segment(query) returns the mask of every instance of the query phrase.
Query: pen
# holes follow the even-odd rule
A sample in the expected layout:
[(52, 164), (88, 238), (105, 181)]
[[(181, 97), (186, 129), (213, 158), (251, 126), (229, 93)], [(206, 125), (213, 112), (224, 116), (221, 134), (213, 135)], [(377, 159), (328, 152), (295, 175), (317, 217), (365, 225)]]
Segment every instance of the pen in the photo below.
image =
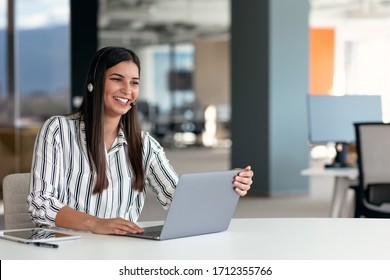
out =
[(57, 248), (60, 246), (57, 244), (48, 243), (42, 242), (32, 242), (29, 244), (35, 244), (33, 245), (40, 247), (53, 248)]
[(17, 242), (29, 245), (34, 245), (39, 247), (54, 248), (58, 248), (59, 246), (60, 245), (56, 244), (41, 242), (29, 242), (19, 241)]

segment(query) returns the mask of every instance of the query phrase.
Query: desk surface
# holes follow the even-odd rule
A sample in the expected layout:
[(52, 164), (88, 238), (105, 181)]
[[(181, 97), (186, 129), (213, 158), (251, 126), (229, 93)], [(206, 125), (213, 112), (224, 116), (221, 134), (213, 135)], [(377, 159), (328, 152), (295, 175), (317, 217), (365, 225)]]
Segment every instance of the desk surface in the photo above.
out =
[(325, 259), (336, 260), (347, 259), (351, 260), (362, 259), (390, 259), (390, 243), (388, 239), (390, 228), (390, 220), (372, 219), (284, 218), (264, 218), (260, 219), (233, 219), (227, 232), (163, 241), (157, 241), (126, 237), (98, 235), (89, 233), (81, 233), (83, 238), (76, 240), (57, 242), (61, 246), (57, 249), (38, 247), (0, 239), (0, 259), (61, 259), (65, 260), (74, 259), (87, 259), (91, 260), (100, 259), (128, 260), (132, 259), (145, 260), (159, 259), (176, 260), (230, 260), (258, 259), (279, 260), (306, 260)]
[(317, 168), (311, 167), (313, 168), (308, 168), (301, 171), (301, 175), (306, 176), (325, 176), (342, 177), (346, 177), (350, 179), (350, 180), (354, 180), (358, 178), (359, 172), (358, 174), (358, 169), (353, 167), (349, 168)]

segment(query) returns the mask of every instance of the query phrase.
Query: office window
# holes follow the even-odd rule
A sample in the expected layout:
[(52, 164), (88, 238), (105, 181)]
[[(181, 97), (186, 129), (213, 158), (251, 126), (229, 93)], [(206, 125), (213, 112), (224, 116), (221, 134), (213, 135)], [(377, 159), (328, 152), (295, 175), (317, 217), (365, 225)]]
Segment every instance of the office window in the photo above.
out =
[[(69, 67), (70, 55), (69, 32), (69, 0), (59, 0), (55, 1), (45, 0), (16, 0), (10, 2), (14, 10), (14, 30), (8, 26), (8, 0), (0, 0), (0, 123), (13, 124), (24, 126), (32, 122), (41, 122), (50, 115), (68, 112), (70, 107), (70, 94)], [(11, 32), (14, 39), (14, 46), (13, 50), (8, 50), (8, 39), (7, 32)], [(9, 57), (11, 51), (16, 55), (13, 64)], [(9, 75), (13, 75), (15, 83), (9, 85)], [(8, 70), (14, 68), (13, 74)], [(7, 66), (10, 61), (13, 67)], [(13, 93), (9, 91), (14, 87)]]
[(159, 109), (162, 111), (168, 111), (173, 109), (171, 108), (176, 108), (184, 106), (195, 101), (195, 95), (192, 87), (190, 86), (180, 88), (176, 87), (172, 87), (172, 73), (192, 73), (194, 65), (193, 64), (193, 45), (184, 45), (175, 47), (173, 59), (169, 47), (165, 47), (155, 48), (153, 59), (154, 63), (154, 70), (153, 77), (154, 75), (155, 100), (158, 100)]
[(10, 0), (0, 0), (0, 156), (0, 200), (2, 196), (2, 179), (8, 174), (30, 171), (34, 141), (39, 128), (43, 121), (51, 115), (68, 113), (70, 109), (70, 44), (69, 40), (70, 24), (70, 5), (69, 0)]
[(388, 50), (390, 46), (390, 32), (387, 25), (382, 26), (370, 26), (366, 25), (365, 27), (349, 26), (338, 28), (336, 48), (338, 55), (336, 56), (334, 88), (333, 92), (336, 94), (357, 95), (382, 95), (382, 106), (383, 118), (385, 122), (390, 121), (390, 82), (389, 78), (390, 72), (390, 54)]
[(15, 48), (16, 60), (15, 65), (16, 89), (18, 96), (14, 106), (19, 106), (19, 119), (16, 123), (22, 125), (27, 125), (32, 122), (41, 122), (51, 115), (68, 113), (70, 109), (70, 38), (69, 0), (58, 0), (54, 1), (46, 0), (15, 0), (15, 35), (16, 41)]

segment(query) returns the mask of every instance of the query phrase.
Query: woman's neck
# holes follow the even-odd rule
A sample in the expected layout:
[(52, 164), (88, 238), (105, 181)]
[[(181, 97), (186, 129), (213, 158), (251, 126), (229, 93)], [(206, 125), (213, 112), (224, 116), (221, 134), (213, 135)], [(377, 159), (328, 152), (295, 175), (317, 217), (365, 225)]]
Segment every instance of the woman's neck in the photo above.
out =
[(104, 140), (107, 151), (110, 148), (114, 142), (118, 134), (120, 117), (119, 119), (107, 119), (107, 117), (104, 121)]

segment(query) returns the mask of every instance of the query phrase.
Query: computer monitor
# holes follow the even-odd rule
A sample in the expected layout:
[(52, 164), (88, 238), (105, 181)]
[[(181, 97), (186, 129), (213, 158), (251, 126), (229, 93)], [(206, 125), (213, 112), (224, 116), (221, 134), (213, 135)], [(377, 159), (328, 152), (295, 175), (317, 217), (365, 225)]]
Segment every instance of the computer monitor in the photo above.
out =
[(355, 143), (355, 138), (354, 123), (361, 122), (382, 122), (381, 96), (377, 95), (347, 95), (341, 96), (319, 95), (308, 95), (309, 142), (312, 144), (325, 144), (331, 142), (335, 143), (339, 148), (336, 149), (337, 153), (333, 167), (343, 167), (347, 166), (346, 160), (347, 146), (351, 143)]

